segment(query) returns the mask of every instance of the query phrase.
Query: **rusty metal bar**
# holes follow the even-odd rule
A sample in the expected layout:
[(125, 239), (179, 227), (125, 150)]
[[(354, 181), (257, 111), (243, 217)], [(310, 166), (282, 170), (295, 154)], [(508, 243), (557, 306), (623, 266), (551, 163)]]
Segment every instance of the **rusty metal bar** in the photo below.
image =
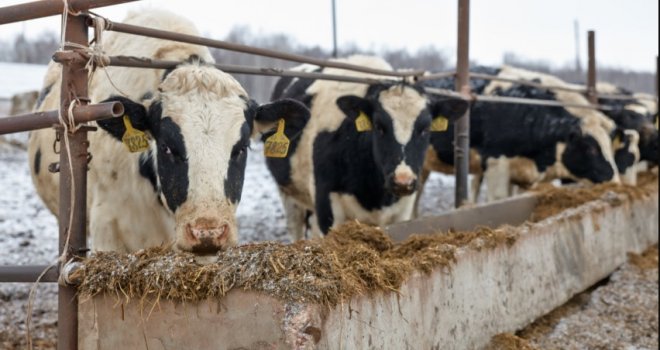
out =
[(596, 68), (595, 45), (595, 32), (591, 29), (588, 33), (588, 71), (587, 76), (587, 98), (589, 102), (595, 105), (598, 104), (598, 96), (596, 88)]
[(557, 90), (563, 91), (574, 92), (583, 94), (587, 92), (587, 88), (575, 86), (564, 86), (546, 85), (539, 83), (527, 80), (507, 78), (495, 76), (487, 74), (479, 73), (472, 73), (472, 72), (468, 74), (472, 78), (497, 81), (508, 82), (528, 86), (544, 89)]
[(35, 265), (27, 265), (23, 266), (0, 266), (0, 283), (32, 283), (36, 282), (40, 275), (46, 271), (40, 280), (40, 282), (57, 282), (58, 278), (58, 273), (57, 266)]
[[(389, 71), (340, 62), (320, 59), (294, 54), (233, 43), (190, 35), (172, 32), (150, 28), (115, 22), (106, 19), (106, 29), (112, 31), (161, 39), (170, 40), (215, 48), (244, 53), (309, 64), (325, 67), (356, 71), (372, 74), (386, 76), (403, 77), (420, 76), (425, 72), (420, 70), (403, 72), (399, 71)], [(92, 26), (94, 21), (89, 21), (88, 25)]]
[[(52, 126), (60, 123), (58, 116), (59, 111), (44, 111), (3, 118), (0, 118), (0, 135), (18, 132), (28, 131), (52, 127)], [(92, 121), (122, 116), (124, 112), (123, 105), (119, 102), (109, 102), (92, 105), (83, 105), (74, 107), (73, 114), (76, 123), (84, 123)]]
[(447, 78), (456, 76), (456, 71), (450, 71), (446, 72), (443, 72), (433, 73), (417, 77), (417, 81), (421, 81), (432, 80)]
[[(5, 24), (40, 18), (62, 14), (64, 7), (64, 2), (61, 0), (44, 0), (40, 1), (35, 1), (22, 4), (14, 5), (0, 8), (0, 25)], [(75, 13), (95, 8), (130, 2), (138, 0), (68, 0), (70, 11)]]
[[(465, 114), (455, 122), (454, 147), (455, 187), (455, 207), (459, 207), (466, 203), (468, 196), (469, 151), (470, 112), (469, 107)], [(458, 0), (458, 37), (456, 82), (455, 89), (460, 93), (466, 96), (470, 96), (469, 70), (469, 0)]]
[[(87, 128), (83, 127), (72, 133), (66, 133), (63, 128), (59, 128), (58, 132), (62, 141), (60, 156), (60, 170), (59, 231), (59, 251), (63, 259), (62, 264), (86, 256), (86, 203), (87, 165), (88, 153)], [(78, 300), (75, 286), (60, 284), (58, 292), (58, 350), (78, 350)], [(61, 99), (60, 109), (64, 115), (68, 107), (75, 99), (84, 105), (89, 102), (88, 93), (88, 72), (84, 63), (77, 60), (63, 63), (62, 70)], [(78, 17), (66, 14), (65, 41), (84, 46), (88, 45), (86, 17)], [(66, 46), (65, 51), (74, 49)]]
[[(362, 77), (357, 77), (345, 76), (321, 73), (293, 71), (276, 68), (257, 68), (239, 65), (219, 64), (212, 64), (216, 67), (227, 73), (237, 74), (293, 77), (326, 80), (330, 80), (366, 84), (390, 83), (400, 81), (393, 79), (377, 79)], [(165, 69), (174, 68), (182, 62), (174, 61), (155, 60), (148, 58), (144, 58), (124, 56), (110, 56), (108, 66), (140, 68)]]
[(521, 104), (553, 107), (574, 108), (578, 108), (598, 110), (609, 111), (613, 110), (613, 108), (609, 106), (599, 105), (585, 104), (563, 103), (558, 101), (548, 100), (538, 100), (525, 98), (521, 98), (501, 96), (475, 95), (474, 100), (482, 102), (497, 103), (504, 103)]

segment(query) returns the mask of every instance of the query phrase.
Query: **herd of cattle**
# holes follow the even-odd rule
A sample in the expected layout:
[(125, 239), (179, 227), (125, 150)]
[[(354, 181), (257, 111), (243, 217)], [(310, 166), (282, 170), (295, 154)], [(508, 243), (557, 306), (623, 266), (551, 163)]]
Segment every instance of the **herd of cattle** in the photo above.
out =
[[(172, 243), (174, 248), (207, 256), (237, 243), (236, 207), (241, 198), (249, 141), (255, 138), (263, 140), (267, 166), (279, 188), (287, 218), (287, 228), (294, 239), (301, 239), (307, 231), (317, 236), (350, 219), (378, 226), (414, 218), (417, 199), (431, 170), (453, 173), (453, 121), (470, 109), (470, 170), (473, 175), (473, 200), (485, 179), (489, 201), (508, 196), (513, 184), (525, 189), (544, 181), (619, 182), (634, 184), (638, 170), (658, 165), (657, 106), (650, 99), (600, 100), (600, 104), (614, 108), (606, 112), (585, 108), (477, 102), (471, 104), (461, 99), (433, 95), (428, 88), (453, 88), (453, 78), (413, 82), (386, 82), (372, 85), (300, 78), (280, 78), (269, 103), (258, 105), (233, 77), (215, 68), (208, 48), (111, 32), (104, 39), (104, 50), (111, 55), (138, 56), (185, 62), (168, 71), (113, 67), (92, 75), (89, 87), (91, 102), (122, 101), (126, 111), (125, 117), (97, 122), (101, 130), (90, 134), (91, 161), (88, 184), (88, 216), (91, 245), (94, 250), (134, 251), (146, 247)], [(55, 134), (50, 130), (39, 130), (30, 134), (29, 155), (31, 170), (38, 193), (53, 213), (58, 213), (58, 175), (47, 171), (47, 165), (59, 159), (54, 152)], [(551, 100), (580, 105), (589, 105), (581, 93), (505, 82), (471, 79), (472, 89), (477, 94)], [(192, 22), (164, 11), (128, 15), (126, 23), (199, 36)], [(35, 109), (51, 110), (59, 108), (60, 66), (51, 62)], [(505, 66), (476, 69), (501, 77), (539, 82), (549, 86), (570, 86), (555, 77)], [(341, 61), (391, 71), (391, 65), (378, 57), (352, 56)], [(365, 73), (303, 65), (295, 70), (375, 78)], [(601, 85), (599, 91), (630, 94), (613, 86)]]

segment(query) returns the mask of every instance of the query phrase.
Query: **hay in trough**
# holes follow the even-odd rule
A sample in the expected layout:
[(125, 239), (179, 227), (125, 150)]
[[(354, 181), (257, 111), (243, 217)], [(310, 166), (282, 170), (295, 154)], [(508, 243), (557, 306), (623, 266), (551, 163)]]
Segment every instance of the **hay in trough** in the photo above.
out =
[[(152, 248), (129, 254), (99, 251), (86, 260), (79, 292), (84, 299), (102, 293), (113, 294), (126, 300), (151, 298), (193, 302), (206, 299), (221, 298), (234, 289), (261, 292), (286, 301), (334, 306), (355, 296), (381, 292), (398, 291), (405, 279), (416, 271), (427, 273), (435, 270), (451, 268), (459, 248), (476, 251), (514, 244), (521, 231), (517, 227), (505, 226), (494, 229), (481, 226), (470, 232), (452, 232), (429, 235), (414, 235), (400, 243), (394, 243), (381, 229), (353, 221), (333, 230), (323, 239), (305, 240), (289, 244), (262, 242), (233, 247), (219, 253), (215, 262), (203, 265), (195, 261), (195, 256), (189, 253), (173, 252), (165, 248)], [(608, 193), (623, 194), (629, 198), (640, 198), (657, 189), (657, 175), (642, 177), (639, 188), (629, 186), (599, 185), (588, 188), (556, 189), (546, 190), (539, 194), (538, 205), (532, 217), (533, 221), (538, 221), (571, 207), (575, 207), (592, 200), (612, 197), (611, 203), (622, 202), (620, 196), (607, 195)]]
[(621, 195), (629, 199), (637, 199), (645, 197), (654, 192), (658, 192), (658, 175), (651, 172), (641, 173), (638, 179), (638, 185), (636, 186), (607, 183), (599, 184), (588, 187), (563, 187), (557, 188), (549, 185), (538, 188), (537, 203), (530, 219), (533, 222), (537, 222), (549, 217), (553, 216), (569, 208), (577, 207), (588, 202), (600, 199), (605, 199), (611, 204), (616, 205), (621, 203), (619, 196), (612, 196), (612, 194)]
[(192, 254), (170, 251), (164, 248), (151, 248), (131, 254), (122, 254), (114, 252), (97, 252), (86, 260), (79, 292), (84, 299), (102, 293), (109, 293), (127, 301), (133, 299), (144, 300), (149, 297), (192, 302), (212, 298), (221, 298), (233, 289), (257, 291), (288, 301), (314, 303), (326, 306), (333, 306), (354, 296), (380, 292), (398, 291), (404, 280), (414, 271), (429, 272), (436, 268), (447, 267), (454, 261), (456, 248), (464, 246), (474, 249), (482, 249), (515, 242), (514, 228), (494, 230), (483, 228), (470, 232), (458, 232), (428, 236), (416, 236), (396, 245), (381, 229), (356, 222), (350, 222), (333, 231), (324, 239), (306, 240), (287, 245), (273, 242), (261, 242), (230, 248), (218, 254), (217, 262), (205, 265), (197, 263)]

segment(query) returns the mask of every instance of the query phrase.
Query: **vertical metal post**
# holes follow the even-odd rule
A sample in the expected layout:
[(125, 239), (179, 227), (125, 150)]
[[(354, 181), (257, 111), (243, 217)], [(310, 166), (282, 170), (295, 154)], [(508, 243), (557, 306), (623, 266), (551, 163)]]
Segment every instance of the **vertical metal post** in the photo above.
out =
[(333, 37), (333, 52), (332, 56), (335, 58), (339, 57), (338, 56), (337, 41), (336, 10), (336, 0), (332, 0), (332, 17)]
[[(455, 187), (455, 207), (459, 207), (467, 202), (468, 194), (469, 151), (469, 132), (470, 128), (469, 117), (469, 108), (466, 113), (455, 122), (454, 149), (454, 159), (456, 186)], [(458, 0), (458, 34), (457, 57), (457, 71), (455, 89), (466, 96), (470, 96), (469, 73), (469, 0)]]
[[(88, 145), (86, 128), (82, 128), (75, 132), (64, 135), (65, 131), (60, 127), (58, 131), (60, 138), (60, 182), (59, 215), (59, 246), (60, 254), (64, 254), (66, 261), (77, 258), (85, 254), (86, 248), (86, 193), (87, 151)], [(78, 349), (78, 300), (75, 287), (60, 284), (58, 292), (58, 350)], [(70, 105), (74, 100), (83, 105), (89, 103), (87, 87), (87, 71), (84, 63), (79, 60), (65, 61), (62, 68), (61, 103), (60, 107), (62, 115), (67, 119), (68, 110)], [(88, 30), (84, 16), (75, 16), (66, 14), (65, 41), (88, 46)], [(68, 235), (68, 249), (64, 251)], [(64, 50), (72, 50), (72, 47), (65, 46)], [(76, 195), (72, 199), (72, 191)]]
[(587, 88), (587, 98), (591, 104), (598, 104), (598, 99), (596, 87), (596, 69), (595, 46), (595, 32), (591, 29), (588, 33), (588, 65)]
[(657, 97), (656, 103), (656, 113), (658, 113), (658, 108), (657, 106), (660, 105), (660, 79), (659, 75), (660, 65), (660, 56), (656, 56), (656, 68), (655, 85), (656, 99)]

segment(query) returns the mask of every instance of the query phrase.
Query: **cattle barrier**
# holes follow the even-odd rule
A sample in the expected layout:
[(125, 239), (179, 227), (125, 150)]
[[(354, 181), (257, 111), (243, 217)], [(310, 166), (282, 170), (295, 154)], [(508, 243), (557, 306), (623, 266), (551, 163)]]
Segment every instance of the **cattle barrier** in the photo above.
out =
[(534, 223), (527, 222), (536, 205), (536, 195), (525, 195), (476, 207), (459, 209), (441, 216), (392, 225), (384, 229), (397, 242), (409, 237), (411, 229), (421, 234), (435, 234), (449, 230), (468, 231), (480, 225), (495, 227), (503, 224), (516, 225), (504, 229), (517, 236), (512, 242), (491, 246), (485, 241), (478, 241), (456, 248), (455, 260), (449, 267), (433, 269), (431, 273), (413, 272), (396, 292), (380, 292), (354, 297), (331, 309), (309, 302), (286, 301), (267, 294), (235, 288), (220, 300), (208, 299), (197, 302), (183, 302), (145, 297), (146, 301), (107, 293), (97, 295), (81, 305), (80, 341), (85, 349), (123, 348), (142, 349), (216, 348), (375, 349), (482, 349), (495, 334), (520, 330), (603, 279), (624, 262), (629, 252), (640, 253), (658, 241), (658, 221), (649, 219), (658, 216), (658, 192), (641, 199), (610, 194)]
[[(60, 173), (59, 246), (60, 259), (57, 266), (0, 266), (0, 282), (24, 282), (28, 281), (59, 282), (58, 299), (58, 349), (78, 349), (78, 305), (75, 286), (66, 283), (64, 273), (66, 264), (81, 259), (87, 252), (85, 240), (86, 206), (86, 176), (88, 156), (87, 132), (96, 129), (83, 123), (123, 115), (123, 108), (120, 104), (106, 105), (90, 105), (87, 90), (89, 61), (98, 66), (129, 66), (147, 68), (161, 68), (174, 66), (179, 62), (158, 61), (132, 57), (104, 57), (89, 49), (87, 27), (94, 25), (95, 16), (87, 11), (94, 8), (135, 1), (129, 0), (46, 0), (0, 8), (0, 25), (32, 19), (61, 14), (63, 19), (63, 48), (53, 56), (63, 67), (60, 110), (27, 114), (18, 119), (0, 119), (0, 134), (48, 127), (53, 126), (66, 147), (60, 153), (60, 164), (49, 169)], [(399, 79), (427, 79), (435, 75), (424, 76), (424, 71), (386, 71), (247, 46), (222, 41), (139, 27), (105, 20), (105, 30), (172, 40), (321, 66), (358, 71)], [(469, 72), (469, 0), (459, 0), (459, 26), (457, 72), (436, 73), (435, 77), (457, 76), (457, 92), (439, 90), (434, 93), (471, 100), (494, 102), (541, 104), (555, 106), (568, 106), (552, 101), (495, 98), (484, 96), (474, 96), (470, 93), (468, 81), (470, 77), (499, 79), (495, 77), (479, 76)], [(457, 183), (455, 203), (458, 207), (467, 197), (467, 167), (460, 164), (467, 164), (469, 144), (469, 119), (467, 115), (462, 117), (457, 125), (455, 157)], [(371, 84), (382, 79), (353, 79), (322, 74), (296, 72), (273, 68), (258, 68), (217, 64), (219, 68), (238, 74), (254, 74), (278, 76), (290, 76), (347, 81)], [(595, 88), (595, 61), (589, 64), (589, 86), (580, 92), (587, 92), (593, 102), (597, 92)], [(595, 48), (590, 44), (590, 62), (595, 56)], [(603, 109), (604, 106), (592, 105), (583, 108)], [(591, 43), (594, 35), (591, 31), (589, 37)], [(516, 81), (523, 85), (532, 82)], [(623, 99), (629, 96), (612, 96)]]

